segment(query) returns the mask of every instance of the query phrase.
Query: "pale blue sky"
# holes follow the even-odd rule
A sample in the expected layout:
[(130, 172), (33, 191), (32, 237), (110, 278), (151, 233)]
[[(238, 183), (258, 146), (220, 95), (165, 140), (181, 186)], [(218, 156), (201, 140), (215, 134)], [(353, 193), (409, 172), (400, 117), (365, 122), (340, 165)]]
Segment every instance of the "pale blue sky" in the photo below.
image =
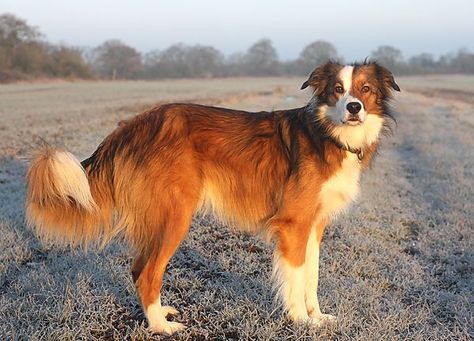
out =
[(214, 0), (172, 0), (168, 1), (126, 0), (0, 0), (0, 13), (9, 12), (25, 19), (32, 25), (37, 26), (50, 42), (84, 46), (95, 46), (110, 38), (119, 39), (143, 52), (157, 48), (163, 49), (174, 43), (201, 44), (212, 45), (226, 54), (244, 50), (261, 37), (271, 38), (281, 59), (295, 58), (304, 46), (313, 41), (321, 39), (332, 42), (343, 56), (349, 61), (366, 57), (379, 45), (388, 44), (400, 48), (406, 57), (426, 51), (437, 55), (455, 51), (462, 46), (474, 51), (474, 0), (398, 0), (317, 1), (303, 0), (284, 1), (272, 0), (242, 0), (238, 1)]

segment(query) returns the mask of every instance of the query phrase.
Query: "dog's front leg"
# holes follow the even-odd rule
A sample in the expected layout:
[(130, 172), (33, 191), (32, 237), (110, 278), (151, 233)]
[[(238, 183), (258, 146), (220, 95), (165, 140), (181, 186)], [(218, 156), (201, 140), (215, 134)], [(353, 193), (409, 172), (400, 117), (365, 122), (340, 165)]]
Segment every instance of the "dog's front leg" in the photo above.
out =
[(288, 219), (282, 219), (282, 221), (277, 221), (278, 237), (274, 259), (274, 278), (279, 289), (279, 293), (289, 317), (294, 321), (301, 322), (305, 322), (309, 320), (305, 302), (305, 251), (309, 232), (309, 228), (304, 224), (292, 222), (288, 223)]
[(305, 300), (307, 312), (313, 323), (319, 326), (328, 322), (336, 322), (336, 317), (329, 314), (323, 314), (320, 309), (317, 292), (318, 288), (319, 272), (320, 244), (324, 229), (324, 225), (318, 225), (313, 227), (309, 236), (306, 248), (305, 264), (304, 265), (306, 277), (305, 288)]
[(304, 285), (305, 281), (305, 271), (304, 264), (298, 265), (293, 264), (285, 257), (276, 251), (274, 258), (274, 272), (276, 276), (276, 281), (280, 291), (279, 293), (289, 317), (294, 321), (299, 322), (304, 322), (309, 319), (305, 304), (305, 289)]

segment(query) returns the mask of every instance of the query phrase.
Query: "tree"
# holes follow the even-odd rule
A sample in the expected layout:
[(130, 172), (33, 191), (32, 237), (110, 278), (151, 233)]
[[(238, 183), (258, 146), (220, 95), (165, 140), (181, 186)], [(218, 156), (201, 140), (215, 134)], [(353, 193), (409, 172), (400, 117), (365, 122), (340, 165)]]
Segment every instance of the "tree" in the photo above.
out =
[[(36, 28), (28, 25), (26, 21), (11, 14), (4, 14), (0, 16), (0, 69), (14, 69), (20, 65), (20, 70), (25, 64), (25, 60), (29, 59), (29, 57), (25, 55), (26, 52), (33, 51), (33, 55), (37, 54), (39, 39), (41, 35)], [(19, 58), (23, 60), (16, 65), (15, 64), (15, 59)]]
[(81, 53), (78, 49), (64, 46), (55, 46), (41, 40), (42, 35), (36, 28), (28, 25), (26, 21), (9, 14), (0, 15), (0, 81), (10, 81), (33, 76), (76, 77), (91, 77), (90, 68), (85, 63)]
[(183, 44), (175, 44), (161, 52), (156, 50), (149, 53), (145, 56), (145, 75), (150, 78), (161, 77), (177, 78), (184, 77), (189, 74), (188, 65), (187, 65), (185, 56), (187, 47)]
[(474, 54), (469, 51), (469, 50), (465, 48), (461, 48), (451, 61), (451, 72), (473, 74), (474, 72)]
[(161, 71), (159, 66), (160, 58), (161, 51), (157, 50), (153, 50), (145, 54), (143, 59), (144, 69), (143, 75), (147, 78), (158, 78), (159, 76), (159, 72)]
[(404, 70), (403, 61), (403, 57), (402, 52), (398, 49), (391, 46), (385, 45), (377, 48), (376, 50), (372, 51), (371, 57), (379, 63), (389, 69), (393, 72), (400, 72)]
[(155, 78), (166, 77), (170, 78), (187, 77), (208, 77), (217, 76), (222, 74), (222, 67), (224, 58), (221, 52), (210, 46), (194, 45), (196, 46), (189, 46), (182, 44), (176, 44), (163, 51), (154, 50), (145, 55), (145, 74), (147, 78)]
[(240, 52), (235, 52), (227, 57), (224, 62), (225, 66), (223, 73), (224, 76), (241, 76), (245, 75), (245, 67), (246, 57), (244, 53)]
[(142, 64), (141, 54), (135, 49), (125, 44), (118, 40), (108, 40), (95, 49), (94, 68), (104, 77), (113, 79), (122, 78), (136, 78), (142, 70), (143, 65)]
[(411, 72), (418, 73), (426, 73), (433, 72), (436, 67), (438, 67), (438, 66), (432, 54), (426, 53), (421, 53), (421, 54), (413, 56), (409, 59), (409, 67), (411, 71)]
[(41, 35), (37, 28), (28, 25), (26, 21), (11, 14), (7, 14), (0, 15), (0, 38), (3, 41), (9, 41), (15, 44), (22, 42), (31, 41), (38, 39)]
[(279, 73), (278, 66), (278, 56), (276, 51), (270, 39), (261, 39), (251, 46), (248, 50), (245, 56), (246, 73), (249, 75), (276, 75)]
[(221, 74), (222, 67), (224, 58), (221, 52), (211, 46), (195, 45), (197, 46), (190, 47), (187, 52), (186, 59), (188, 65), (190, 70), (190, 76), (195, 77), (207, 77), (216, 76)]
[(306, 75), (310, 72), (316, 67), (322, 64), (331, 59), (338, 59), (338, 53), (336, 48), (330, 43), (325, 41), (320, 40), (312, 43), (306, 46), (301, 52), (298, 59), (299, 68), (298, 69), (299, 73)]
[(46, 72), (45, 68), (49, 61), (50, 56), (48, 54), (47, 48), (47, 44), (33, 41), (20, 44), (15, 47), (13, 57), (10, 63), (9, 70), (20, 72), (24, 74), (35, 75), (42, 75)]
[(51, 47), (50, 57), (50, 61), (48, 71), (52, 76), (58, 77), (77, 78), (75, 77), (84, 78), (88, 78), (92, 76), (90, 68), (85, 62), (80, 49), (65, 46)]

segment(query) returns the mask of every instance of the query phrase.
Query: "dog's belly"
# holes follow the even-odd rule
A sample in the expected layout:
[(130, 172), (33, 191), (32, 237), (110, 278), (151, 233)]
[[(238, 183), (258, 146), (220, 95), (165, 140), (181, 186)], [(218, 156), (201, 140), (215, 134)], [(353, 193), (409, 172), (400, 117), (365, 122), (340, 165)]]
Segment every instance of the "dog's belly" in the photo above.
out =
[(320, 207), (319, 213), (322, 218), (332, 218), (345, 209), (351, 201), (355, 199), (359, 191), (359, 182), (361, 167), (356, 155), (351, 153), (343, 161), (340, 169), (331, 176), (322, 186), (318, 196)]
[(211, 214), (218, 220), (225, 224), (237, 227), (239, 229), (248, 232), (254, 232), (260, 229), (267, 216), (272, 212), (269, 197), (269, 193), (262, 190), (261, 186), (257, 186), (244, 188), (244, 186), (232, 186), (236, 181), (230, 183), (221, 181), (205, 181), (203, 187), (200, 200), (197, 209), (197, 213), (204, 214)]

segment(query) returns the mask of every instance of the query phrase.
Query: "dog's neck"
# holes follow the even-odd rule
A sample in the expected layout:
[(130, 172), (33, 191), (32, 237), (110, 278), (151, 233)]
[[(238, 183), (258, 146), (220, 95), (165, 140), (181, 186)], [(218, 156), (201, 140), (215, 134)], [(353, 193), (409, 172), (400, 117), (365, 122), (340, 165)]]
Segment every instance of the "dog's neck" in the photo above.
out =
[(358, 157), (359, 161), (362, 161), (364, 157), (365, 152), (365, 148), (353, 148), (344, 144), (343, 144), (338, 140), (334, 138), (330, 137), (330, 141), (336, 145), (336, 146), (342, 150), (355, 154)]

